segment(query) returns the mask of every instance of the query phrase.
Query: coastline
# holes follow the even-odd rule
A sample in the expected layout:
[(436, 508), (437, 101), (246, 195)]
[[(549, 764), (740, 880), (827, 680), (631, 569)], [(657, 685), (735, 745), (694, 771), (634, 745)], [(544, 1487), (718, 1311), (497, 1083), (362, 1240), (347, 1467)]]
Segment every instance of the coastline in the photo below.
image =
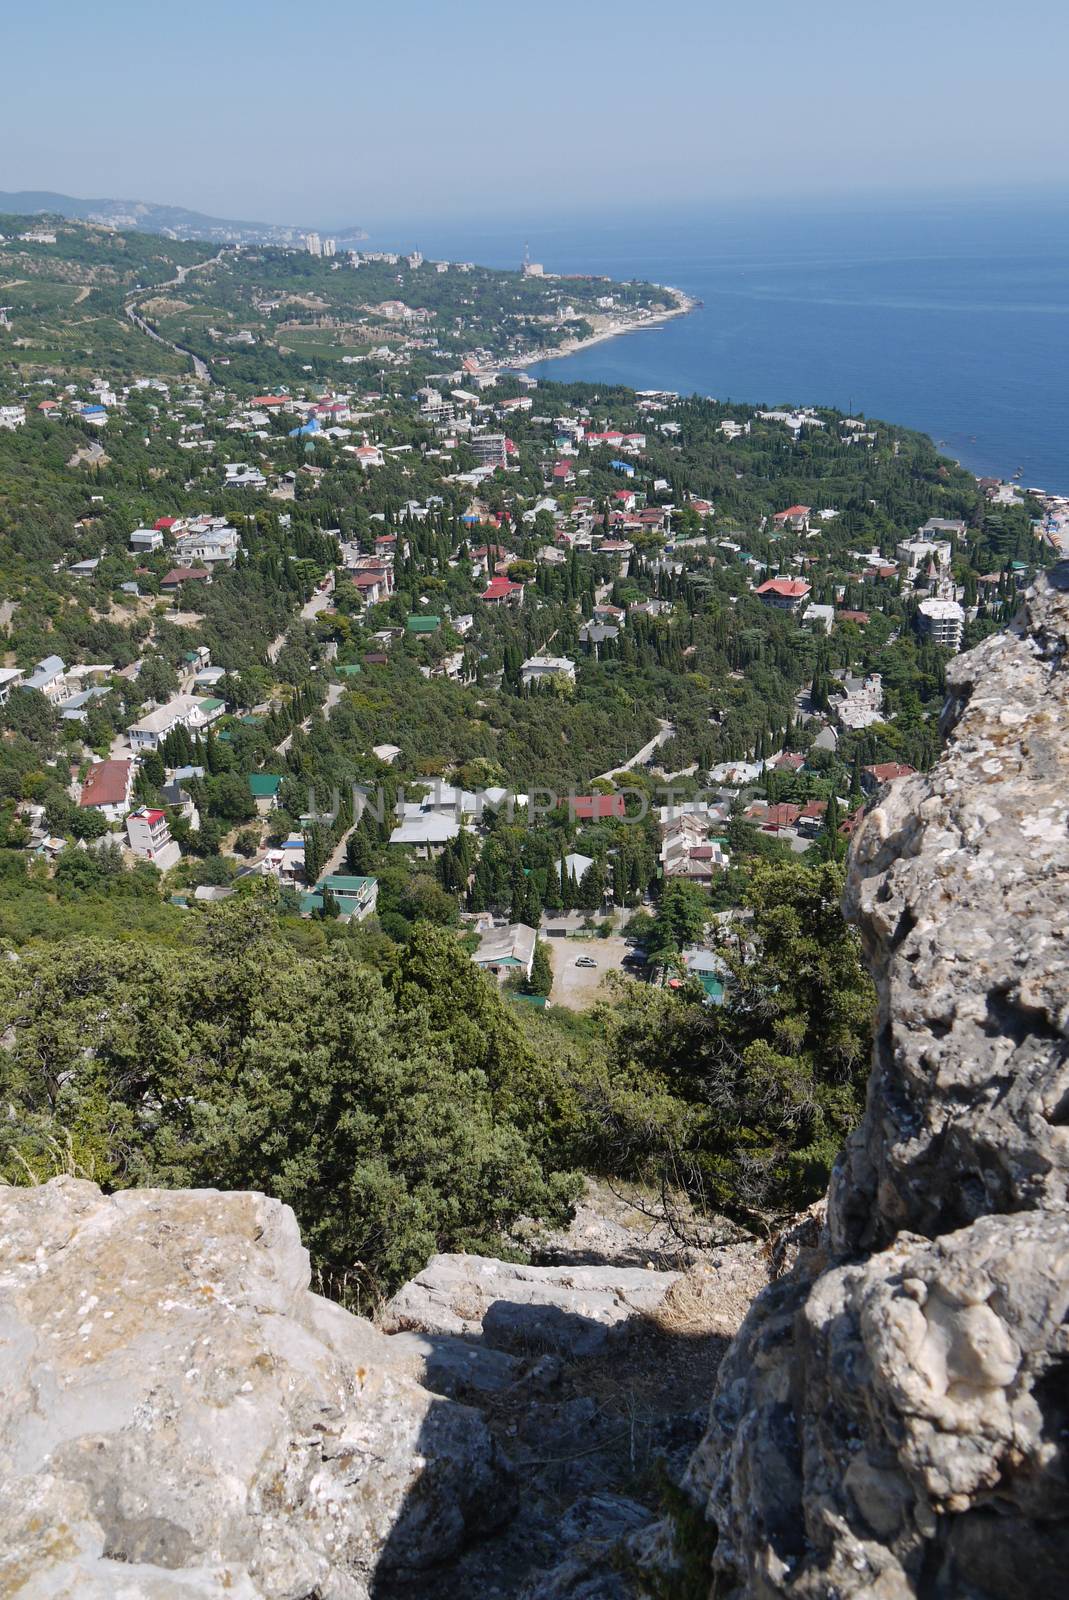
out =
[(520, 371), (531, 365), (566, 357), (616, 338), (661, 326), (674, 319), (689, 314), (699, 307), (701, 301), (681, 290), (667, 285), (657, 284), (653, 286), (676, 299), (676, 304), (667, 310), (653, 313), (642, 319), (617, 324), (594, 333), (588, 338), (566, 340), (563, 344), (527, 352), (522, 356), (495, 363), (485, 370)]

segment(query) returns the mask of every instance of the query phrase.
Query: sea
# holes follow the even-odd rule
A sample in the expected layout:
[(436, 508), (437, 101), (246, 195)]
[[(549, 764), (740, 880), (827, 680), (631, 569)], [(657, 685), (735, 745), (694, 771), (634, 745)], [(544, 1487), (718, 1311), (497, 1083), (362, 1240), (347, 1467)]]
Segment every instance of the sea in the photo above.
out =
[(823, 405), (924, 430), (950, 456), (974, 471), (1069, 495), (1069, 194), (1031, 194), (801, 204), (797, 202), (641, 214), (624, 207), (610, 213), (394, 224), (371, 234), (367, 248), (399, 248), (499, 267), (518, 267), (526, 251), (548, 271), (646, 279), (682, 289), (702, 303), (697, 311), (652, 329), (625, 335), (531, 368), (535, 376), (659, 389), (763, 405)]

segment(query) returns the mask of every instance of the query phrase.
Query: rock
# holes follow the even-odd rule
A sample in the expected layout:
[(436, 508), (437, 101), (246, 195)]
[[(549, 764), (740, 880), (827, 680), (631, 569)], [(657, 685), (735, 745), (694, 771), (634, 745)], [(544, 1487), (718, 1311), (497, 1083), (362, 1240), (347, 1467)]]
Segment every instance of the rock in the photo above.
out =
[(833, 1173), (824, 1238), (787, 1252), (782, 1275), (757, 1299), (718, 1372), (707, 1432), (689, 1467), (684, 1487), (716, 1528), (711, 1583), (722, 1598), (1014, 1600), (1062, 1591), (1069, 1566), (1069, 995), (1066, 984), (1069, 902), (1069, 563), (1033, 588), (1014, 627), (949, 666), (948, 747), (932, 773), (896, 782), (881, 796), (853, 838), (845, 905), (858, 922), (880, 1000), (868, 1109)]
[(407, 1331), (390, 1336), (390, 1352), (393, 1359), (411, 1359), (413, 1372), (424, 1386), (436, 1393), (454, 1398), (487, 1396), (505, 1391), (525, 1376), (522, 1362), (502, 1351), (458, 1337)]
[(550, 1351), (572, 1358), (596, 1355), (624, 1331), (631, 1318), (655, 1312), (680, 1274), (633, 1267), (549, 1267), (525, 1266), (461, 1254), (444, 1254), (433, 1257), (427, 1268), (395, 1295), (384, 1310), (384, 1326), (389, 1330), (413, 1330), (432, 1335), (481, 1336), (491, 1346), (524, 1355)]
[(509, 1468), (478, 1412), (431, 1394), (411, 1377), (412, 1358), (369, 1324), (309, 1292), (309, 1264), (291, 1210), (259, 1194), (134, 1190), (106, 1197), (91, 1183), (62, 1177), (34, 1189), (0, 1189), (0, 1473), (4, 1480), (5, 1547), (0, 1558), (0, 1592), (26, 1597), (66, 1594), (273, 1597), (363, 1600), (374, 1571), (420, 1569), (443, 1559), (508, 1515), (514, 1499)]
[(552, 1569), (523, 1591), (522, 1600), (633, 1600), (634, 1588), (613, 1560), (614, 1553), (628, 1536), (647, 1526), (651, 1520), (649, 1510), (637, 1502), (620, 1495), (603, 1493), (583, 1497), (574, 1503), (559, 1524), (560, 1541), (567, 1547), (562, 1558)]
[(682, 1193), (651, 1205), (649, 1195), (634, 1186), (621, 1182), (610, 1184), (587, 1177), (570, 1223), (564, 1228), (547, 1228), (544, 1224), (520, 1223), (514, 1231), (515, 1243), (538, 1262), (551, 1265), (634, 1266), (671, 1270), (683, 1269), (702, 1258), (703, 1253), (739, 1236), (739, 1229), (726, 1218), (700, 1214)]

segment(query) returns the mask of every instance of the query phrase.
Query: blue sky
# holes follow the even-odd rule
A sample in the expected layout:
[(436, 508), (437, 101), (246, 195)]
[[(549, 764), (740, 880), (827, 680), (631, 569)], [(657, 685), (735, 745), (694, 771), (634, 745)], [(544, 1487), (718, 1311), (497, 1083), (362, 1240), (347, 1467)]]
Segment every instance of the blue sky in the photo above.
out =
[(362, 222), (376, 228), (413, 218), (641, 211), (685, 203), (1065, 184), (1069, 105), (1062, 83), (1069, 54), (1069, 7), (1054, 0), (925, 0), (875, 7), (848, 0), (538, 0), (519, 5), (500, 0), (318, 0), (304, 6), (272, 0), (189, 0), (167, 7), (154, 0), (39, 0), (35, 6), (4, 7), (0, 141), (0, 189), (47, 188), (83, 196), (146, 198), (236, 217), (314, 224)]

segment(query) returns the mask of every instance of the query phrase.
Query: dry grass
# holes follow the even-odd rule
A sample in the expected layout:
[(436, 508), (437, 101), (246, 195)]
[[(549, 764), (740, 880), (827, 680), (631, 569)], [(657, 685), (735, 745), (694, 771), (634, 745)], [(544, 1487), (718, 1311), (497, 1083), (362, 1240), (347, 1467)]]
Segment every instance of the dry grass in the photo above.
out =
[(663, 1333), (671, 1337), (695, 1338), (713, 1335), (729, 1338), (736, 1333), (762, 1283), (748, 1277), (720, 1274), (707, 1264), (701, 1263), (687, 1270), (670, 1287), (659, 1307), (650, 1314), (649, 1320)]

